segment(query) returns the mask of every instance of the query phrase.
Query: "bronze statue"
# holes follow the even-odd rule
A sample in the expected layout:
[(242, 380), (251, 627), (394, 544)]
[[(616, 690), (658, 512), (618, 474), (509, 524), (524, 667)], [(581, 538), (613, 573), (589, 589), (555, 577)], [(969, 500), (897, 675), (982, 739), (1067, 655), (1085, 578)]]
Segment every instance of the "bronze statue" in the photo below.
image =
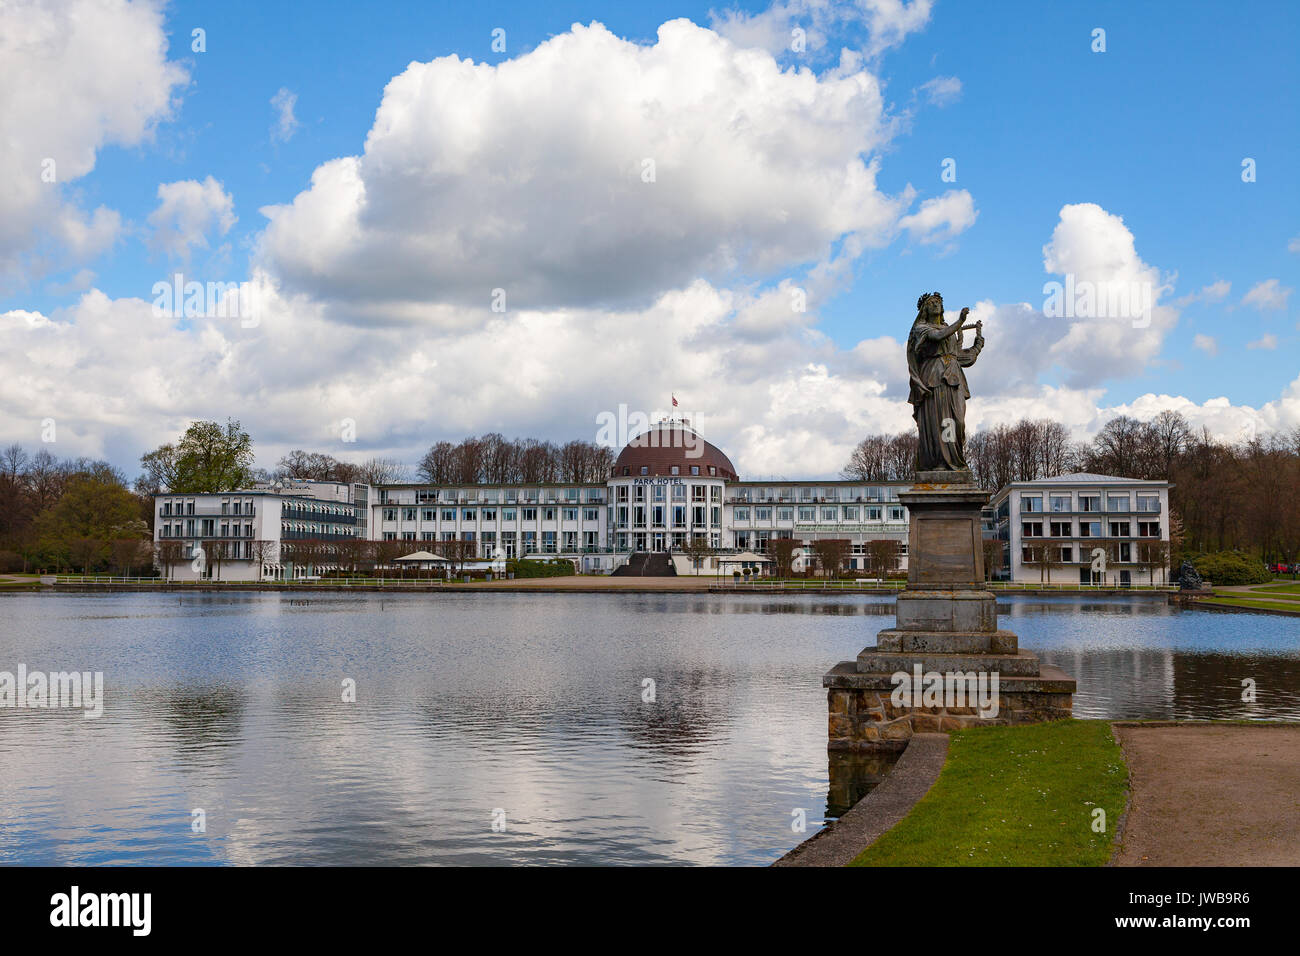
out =
[(971, 348), (962, 348), (962, 333), (970, 308), (962, 309), (957, 323), (949, 325), (943, 322), (943, 300), (938, 292), (921, 295), (917, 303), (918, 312), (910, 333), (906, 352), (911, 386), (908, 402), (914, 406), (913, 416), (918, 428), (917, 472), (944, 471), (969, 471), (964, 456), (965, 429), (964, 425), (965, 405), (970, 393), (963, 369), (974, 364), (984, 344), (981, 321), (975, 323), (976, 337)]

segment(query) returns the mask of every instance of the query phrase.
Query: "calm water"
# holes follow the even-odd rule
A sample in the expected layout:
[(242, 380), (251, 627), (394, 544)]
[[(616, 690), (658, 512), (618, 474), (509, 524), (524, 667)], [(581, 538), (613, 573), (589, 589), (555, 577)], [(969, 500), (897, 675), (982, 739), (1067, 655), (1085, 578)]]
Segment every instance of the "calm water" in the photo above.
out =
[[(792, 809), (806, 809), (809, 836), (828, 812), (825, 696), (819, 677), (832, 664), (852, 657), (892, 620), (892, 601), (884, 597), (498, 594), (311, 597), (306, 605), (279, 594), (205, 595), (35, 595), (0, 596), (0, 669), (104, 671), (105, 716), (89, 721), (76, 712), (0, 709), (0, 862), (34, 864), (768, 863), (803, 838), (791, 830)], [(1009, 598), (1002, 625), (1079, 680), (1076, 714), (1095, 718), (1300, 717), (1300, 619), (1173, 610), (1156, 601), (1065, 598)], [(868, 787), (881, 767), (838, 769)], [(1256, 679), (1258, 703), (1240, 702), (1244, 677)], [(191, 809), (205, 809), (207, 832), (191, 833)], [(341, 702), (343, 678), (356, 680), (358, 702)], [(642, 701), (645, 678), (655, 681), (655, 702)], [(491, 829), (496, 809), (505, 810), (505, 833)]]

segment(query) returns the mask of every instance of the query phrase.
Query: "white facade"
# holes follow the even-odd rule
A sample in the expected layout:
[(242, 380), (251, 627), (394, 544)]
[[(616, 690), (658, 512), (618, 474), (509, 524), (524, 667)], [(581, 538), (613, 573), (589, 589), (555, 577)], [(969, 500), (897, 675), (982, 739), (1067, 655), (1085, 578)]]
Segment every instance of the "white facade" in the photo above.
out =
[(1015, 482), (999, 491), (990, 501), (992, 532), (1003, 545), (1001, 577), (1024, 583), (1083, 584), (1118, 586), (1168, 582), (1169, 509), (1169, 483), (1078, 473), (1031, 482)]

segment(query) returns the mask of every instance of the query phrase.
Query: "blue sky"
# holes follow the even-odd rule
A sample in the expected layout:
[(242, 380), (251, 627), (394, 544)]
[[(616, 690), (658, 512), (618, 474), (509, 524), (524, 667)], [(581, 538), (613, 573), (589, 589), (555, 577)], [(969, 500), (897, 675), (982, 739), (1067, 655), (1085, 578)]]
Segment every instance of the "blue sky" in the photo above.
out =
[[(1173, 284), (1164, 306), (1225, 280), (1231, 287), (1215, 301), (1187, 300), (1138, 366), (1107, 373), (1103, 356), (1092, 355), (1086, 372), (1066, 361), (1042, 364), (1036, 380), (1049, 388), (1082, 380), (1102, 392), (1096, 414), (1072, 423), (1086, 430), (1145, 393), (1183, 397), (1198, 406), (1219, 396), (1254, 410), (1276, 401), (1297, 375), (1297, 300), (1285, 294), (1300, 273), (1300, 193), (1293, 181), (1300, 127), (1294, 120), (1294, 94), (1300, 86), (1300, 4), (999, 3), (995, 6), (939, 0), (921, 25), (865, 62), (863, 69), (878, 79), (894, 132), (874, 148), (879, 192), (894, 197), (916, 190), (907, 212), (954, 189), (969, 192), (978, 216), (947, 240), (911, 241), (904, 232), (865, 250), (851, 264), (851, 280), (814, 299), (814, 332), (827, 336), (841, 358), (863, 340), (904, 336), (917, 294), (938, 287), (951, 308), (979, 303), (1043, 305), (1044, 246), (1067, 204), (1093, 204), (1124, 222), (1140, 260)], [(90, 171), (61, 186), (61, 199), (85, 211), (103, 205), (119, 211), (122, 225), (107, 250), (88, 258), (70, 258), (43, 272), (25, 263), (0, 286), (0, 309), (66, 316), (90, 285), (112, 300), (149, 299), (152, 284), (175, 268), (221, 282), (247, 278), (254, 259), (266, 264), (262, 207), (288, 203), (309, 188), (319, 165), (363, 152), (387, 83), (409, 66), (452, 54), (491, 64), (524, 57), (574, 23), (600, 22), (617, 37), (651, 47), (661, 24), (681, 16), (709, 28), (724, 8), (764, 17), (767, 5), (561, 3), (391, 4), (316, 3), (309, 9), (234, 0), (222, 3), (175, 2), (161, 7), (168, 59), (189, 75), (171, 89), (172, 113), (152, 119), (152, 135), (126, 145), (103, 136)], [(237, 222), (225, 232), (212, 228), (183, 262), (147, 242), (160, 184), (214, 177), (232, 201)], [(827, 46), (814, 54), (775, 53), (781, 66), (804, 65), (825, 78), (841, 48), (866, 49), (873, 32), (851, 14), (826, 18)], [(789, 255), (776, 266), (698, 271), (717, 287), (770, 289), (784, 279), (803, 282), (820, 259)], [(449, 435), (492, 428), (564, 432), (563, 418), (501, 412), (445, 421)], [(87, 451), (131, 458), (142, 434), (115, 424), (84, 422), (75, 429)], [(151, 424), (161, 430), (193, 417), (223, 417), (218, 402), (193, 401)], [(278, 137), (272, 99), (281, 88), (292, 93), (295, 129)], [(373, 435), (371, 450), (397, 453), (420, 442), (408, 431)], [(1242, 302), (1249, 290), (1270, 280), (1284, 295), (1269, 308)], [(934, 103), (922, 86), (937, 78), (957, 78), (961, 92)], [(742, 447), (755, 423), (729, 420), (719, 426)], [(1279, 406), (1260, 419), (1260, 428), (1289, 426), (1291, 408)], [(789, 23), (812, 23), (817, 1), (795, 4)], [(1240, 164), (1248, 156), (1257, 163), (1257, 181), (1243, 183)], [(206, 52), (190, 51), (192, 28), (206, 30)], [(944, 158), (956, 159), (956, 182), (939, 180)], [(494, 28), (506, 30), (506, 53), (491, 51)], [(1090, 50), (1097, 27), (1105, 29), (1105, 53)], [(688, 399), (703, 409), (712, 401), (697, 387)], [(645, 390), (629, 400), (655, 401)], [(444, 410), (460, 403), (434, 399)]]

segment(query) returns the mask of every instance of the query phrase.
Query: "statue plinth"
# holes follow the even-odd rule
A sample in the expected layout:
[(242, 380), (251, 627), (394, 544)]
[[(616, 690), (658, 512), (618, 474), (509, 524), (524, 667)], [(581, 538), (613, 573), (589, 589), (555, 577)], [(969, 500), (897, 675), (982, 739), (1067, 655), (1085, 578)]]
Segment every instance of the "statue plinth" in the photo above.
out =
[[(855, 661), (840, 663), (822, 678), (828, 690), (829, 748), (835, 750), (901, 750), (913, 733), (953, 730), (975, 725), (1025, 723), (1070, 717), (1076, 683), (1057, 668), (1041, 664), (1036, 654), (1019, 648), (1015, 633), (997, 628), (996, 596), (986, 587), (980, 513), (990, 496), (974, 484), (968, 471), (918, 471), (913, 488), (898, 497), (909, 509), (908, 580), (897, 600), (895, 626), (879, 632), (876, 646), (864, 648)], [(962, 695), (900, 702), (897, 687), (919, 688), (918, 675), (938, 675), (974, 684), (982, 681), (994, 703), (984, 715)]]

